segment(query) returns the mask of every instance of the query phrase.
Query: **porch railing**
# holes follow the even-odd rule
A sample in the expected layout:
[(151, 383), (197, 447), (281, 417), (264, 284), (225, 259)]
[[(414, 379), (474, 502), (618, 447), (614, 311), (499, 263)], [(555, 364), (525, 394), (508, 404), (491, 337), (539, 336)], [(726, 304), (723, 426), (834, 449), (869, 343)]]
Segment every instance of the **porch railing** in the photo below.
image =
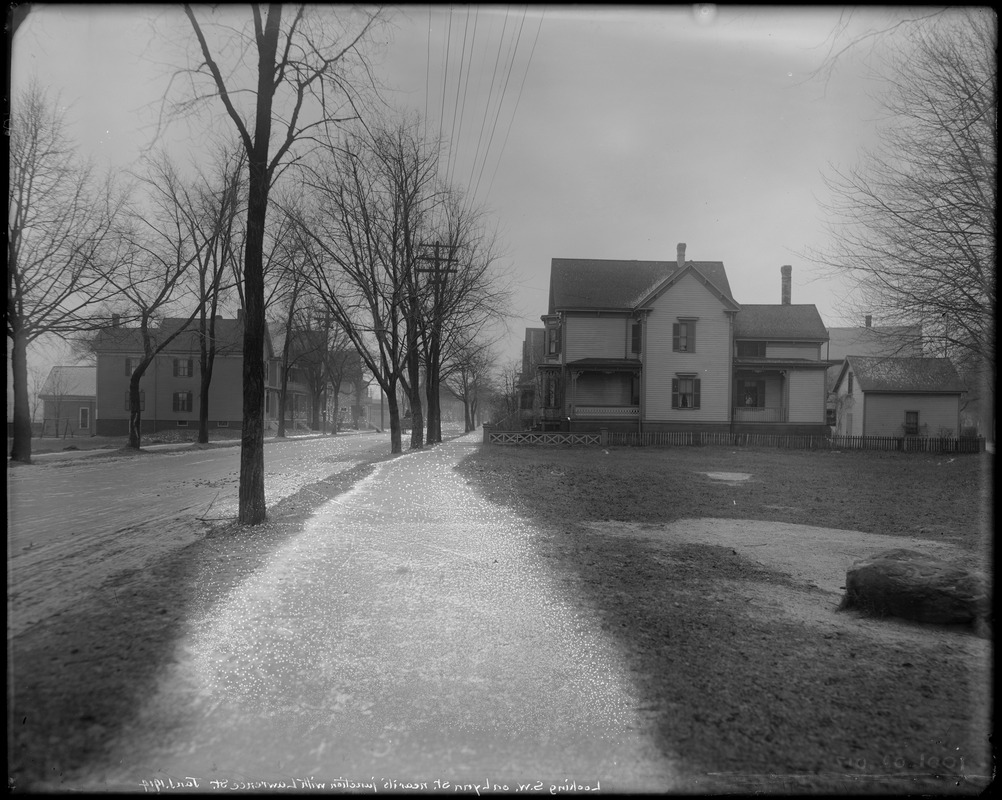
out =
[(573, 407), (572, 413), (572, 417), (577, 418), (610, 418), (639, 417), (639, 406), (635, 405), (626, 406), (618, 405), (595, 405), (591, 406), (579, 405)]
[(745, 423), (783, 423), (787, 421), (787, 409), (784, 407), (756, 407), (738, 406), (733, 409), (733, 421)]

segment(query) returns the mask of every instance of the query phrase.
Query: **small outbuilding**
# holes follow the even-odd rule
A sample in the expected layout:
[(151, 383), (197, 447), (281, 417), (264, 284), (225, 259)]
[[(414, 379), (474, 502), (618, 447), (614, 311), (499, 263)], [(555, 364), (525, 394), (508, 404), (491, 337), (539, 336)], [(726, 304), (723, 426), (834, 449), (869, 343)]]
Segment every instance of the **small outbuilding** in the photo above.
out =
[(93, 366), (52, 366), (39, 395), (43, 407), (41, 436), (89, 436), (94, 435), (96, 404), (97, 369)]
[(852, 436), (916, 436), (950, 438), (960, 434), (960, 403), (965, 387), (950, 359), (921, 357), (901, 358), (848, 355), (844, 359), (833, 389), (836, 406), (836, 434)]

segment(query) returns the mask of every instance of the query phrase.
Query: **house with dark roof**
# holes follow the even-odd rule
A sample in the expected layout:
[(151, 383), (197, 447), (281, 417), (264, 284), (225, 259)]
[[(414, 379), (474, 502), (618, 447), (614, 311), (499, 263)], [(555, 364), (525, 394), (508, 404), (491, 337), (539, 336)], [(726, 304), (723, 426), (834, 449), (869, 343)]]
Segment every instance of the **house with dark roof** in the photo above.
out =
[(830, 365), (827, 372), (826, 381), (828, 393), (827, 412), (829, 426), (836, 426), (837, 400), (833, 389), (847, 355), (915, 358), (924, 356), (922, 345), (922, 329), (920, 325), (875, 326), (871, 315), (866, 315), (864, 325), (855, 327), (828, 327), (829, 338), (826, 357)]
[[(182, 428), (197, 428), (200, 396), (200, 333), (197, 322), (178, 318), (168, 318), (149, 331), (154, 341), (164, 341), (181, 328), (181, 332), (156, 356), (141, 379), (140, 388), (143, 433)], [(98, 435), (119, 436), (128, 434), (130, 378), (144, 354), (141, 329), (121, 325), (116, 315), (111, 326), (99, 331), (92, 344), (97, 358), (96, 381), (95, 431)], [(215, 318), (216, 353), (209, 390), (209, 426), (215, 428), (238, 428), (242, 427), (243, 316), (242, 309), (236, 319)], [(270, 429), (277, 427), (280, 360), (272, 344), (270, 333), (265, 331), (265, 424)], [(308, 409), (302, 404), (287, 409), (287, 418), (307, 417)], [(305, 395), (306, 388), (294, 380), (290, 392), (297, 396)]]
[(550, 429), (636, 431), (699, 431), (824, 434), (826, 363), (822, 348), (829, 338), (815, 305), (793, 305), (790, 301), (791, 266), (781, 267), (781, 304), (741, 306), (732, 295), (724, 266), (720, 261), (694, 261), (685, 259), (685, 244), (678, 244), (676, 261), (639, 261), (552, 259), (548, 311), (543, 317), (545, 353), (540, 366), (540, 427)]
[(849, 355), (843, 361), (834, 388), (837, 410), (835, 430), (838, 435), (859, 436), (922, 436), (950, 438), (960, 434), (960, 400), (965, 387), (950, 359), (915, 357), (905, 358)]
[(41, 436), (93, 436), (96, 405), (96, 369), (92, 366), (52, 366), (38, 395), (43, 405)]

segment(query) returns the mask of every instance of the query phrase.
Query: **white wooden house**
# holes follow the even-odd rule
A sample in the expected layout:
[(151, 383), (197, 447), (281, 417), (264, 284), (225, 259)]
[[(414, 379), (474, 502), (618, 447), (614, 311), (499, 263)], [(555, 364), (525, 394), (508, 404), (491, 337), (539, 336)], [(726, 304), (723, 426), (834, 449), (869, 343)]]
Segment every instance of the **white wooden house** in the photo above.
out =
[(828, 335), (815, 306), (790, 304), (790, 267), (782, 267), (781, 304), (742, 306), (733, 298), (722, 262), (685, 260), (685, 244), (679, 244), (675, 262), (552, 259), (548, 313), (542, 317), (545, 328), (545, 353), (540, 366), (540, 427), (565, 430), (666, 431), (699, 431), (820, 434), (824, 432), (826, 363), (821, 354)]
[(960, 400), (965, 388), (950, 360), (945, 358), (893, 358), (849, 355), (844, 360), (835, 383), (834, 392), (836, 399), (836, 434), (852, 436), (922, 436), (950, 438), (960, 434)]

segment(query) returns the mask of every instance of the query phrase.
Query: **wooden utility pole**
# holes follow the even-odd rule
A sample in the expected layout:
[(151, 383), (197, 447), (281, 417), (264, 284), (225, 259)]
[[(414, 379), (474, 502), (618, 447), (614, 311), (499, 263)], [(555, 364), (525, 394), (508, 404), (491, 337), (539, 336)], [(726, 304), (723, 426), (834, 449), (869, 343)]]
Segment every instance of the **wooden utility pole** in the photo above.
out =
[(448, 275), (457, 272), (456, 245), (444, 245), (437, 241), (424, 247), (433, 249), (433, 256), (419, 256), (418, 261), (430, 262), (430, 266), (422, 268), (418, 266), (417, 273), (429, 273), (432, 292), (431, 310), (425, 332), (426, 342), (426, 393), (428, 410), (427, 421), (427, 440), (429, 444), (441, 442), (441, 413), (439, 393), (440, 384), (441, 358), (442, 304), (444, 300), (445, 283)]

